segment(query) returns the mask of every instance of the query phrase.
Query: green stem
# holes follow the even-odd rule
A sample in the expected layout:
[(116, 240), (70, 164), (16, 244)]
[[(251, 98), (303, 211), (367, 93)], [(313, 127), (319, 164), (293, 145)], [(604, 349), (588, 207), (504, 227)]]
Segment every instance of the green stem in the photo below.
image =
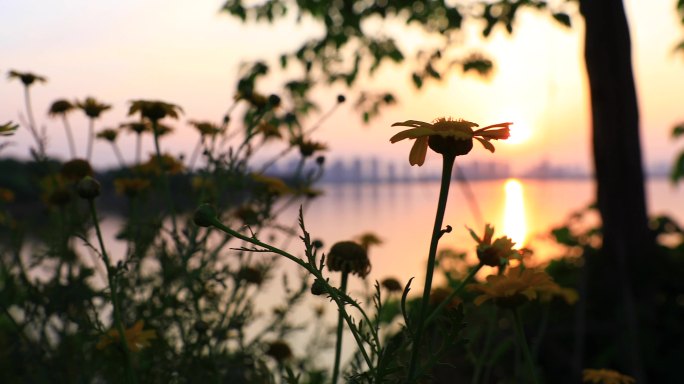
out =
[(94, 119), (90, 117), (89, 121), (88, 134), (88, 138), (86, 154), (86, 160), (90, 162), (92, 156), (92, 152), (94, 141)]
[(119, 339), (124, 353), (125, 361), (125, 367), (127, 378), (129, 383), (137, 383), (132, 367), (131, 353), (125, 335), (125, 331), (122, 319), (120, 304), (118, 296), (116, 280), (111, 265), (112, 265), (106, 250), (101, 232), (93, 199), (88, 199), (91, 214), (94, 224), (103, 259), (105, 263), (113, 308), (115, 326), (119, 335)]
[(175, 210), (171, 194), (169, 180), (164, 165), (159, 143), (158, 127), (158, 123), (157, 119), (152, 121), (153, 129), (153, 133), (155, 149), (157, 158), (157, 162), (161, 173), (160, 177), (166, 198), (169, 211), (171, 218), (173, 231), (173, 235), (174, 239), (177, 239), (178, 234)]
[(24, 86), (25, 105), (27, 113), (27, 117), (29, 121), (29, 130), (34, 137), (36, 141), (38, 148), (38, 154), (41, 160), (45, 158), (45, 144), (44, 139), (39, 133), (36, 126), (32, 108), (30, 94), (29, 90), (29, 86)]
[(125, 168), (125, 162), (123, 157), (120, 151), (116, 142), (111, 142), (112, 147), (116, 157), (122, 169)]
[(535, 369), (534, 364), (530, 350), (527, 342), (518, 311), (516, 309), (512, 309), (512, 312), (514, 320), (514, 326), (518, 344), (523, 353), (525, 362), (530, 378), (530, 383), (537, 384), (538, 382)]
[(434, 271), (438, 243), (443, 233), (442, 228), (443, 220), (445, 212), (452, 172), (456, 155), (443, 155), (443, 163), (439, 197), (429, 252), (426, 273), (425, 283), (418, 322), (414, 339), (408, 377), (410, 381), (418, 380), (415, 376), (417, 367), (425, 321), (429, 307), (429, 301), (432, 282)]
[[(342, 342), (344, 319), (340, 311), (338, 318), (336, 341), (335, 357), (332, 378), (332, 383), (337, 384), (339, 373), (339, 369), (341, 356)], [(341, 292), (346, 294), (346, 290), (348, 277), (348, 272), (343, 271), (341, 280), (340, 289)]]
[[(264, 243), (253, 237), (248, 237), (224, 225), (215, 216), (211, 221), (211, 225), (220, 230), (230, 235), (239, 239), (258, 246), (269, 251), (282, 256), (294, 262), (306, 270), (319, 280), (326, 281), (322, 274), (318, 269), (299, 258), (280, 249)], [(351, 332), (364, 359), (369, 368), (372, 369), (372, 360), (365, 349), (363, 341), (356, 326), (347, 312), (344, 307), (343, 298), (339, 295), (329, 286), (328, 293), (337, 306), (341, 314), (344, 318), (351, 331)]]
[(484, 343), (483, 349), (481, 355), (477, 359), (475, 366), (475, 371), (471, 380), (471, 384), (476, 384), (480, 382), (480, 377), (482, 373), (482, 369), (489, 352), (491, 346), (495, 328), (498, 311), (498, 307), (494, 307), (494, 313), (487, 325), (487, 332)]
[(65, 114), (62, 114), (63, 123), (64, 125), (67, 136), (70, 153), (72, 158), (76, 158), (76, 149), (72, 131)]
[(433, 310), (427, 318), (425, 322), (425, 326), (431, 323), (441, 312), (462, 290), (473, 278), (478, 271), (485, 265), (480, 262), (476, 267), (471, 270), (468, 274), (452, 292)]

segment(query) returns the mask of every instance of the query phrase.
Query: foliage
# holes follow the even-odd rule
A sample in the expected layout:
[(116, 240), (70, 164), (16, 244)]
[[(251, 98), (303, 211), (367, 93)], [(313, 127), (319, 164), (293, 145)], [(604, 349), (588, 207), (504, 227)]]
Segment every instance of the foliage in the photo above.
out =
[[(294, 14), (297, 22), (305, 21), (319, 25), (325, 30), (321, 36), (310, 38), (294, 51), (281, 53), (279, 60), (283, 68), (295, 66), (301, 71), (301, 81), (310, 83), (355, 85), (364, 74), (372, 75), (385, 63), (402, 63), (410, 68), (411, 81), (416, 88), (422, 88), (427, 81), (444, 79), (456, 71), (475, 74), (486, 77), (494, 70), (494, 62), (483, 52), (474, 52), (459, 44), (460, 34), (467, 22), (475, 21), (484, 37), (490, 36), (496, 27), (503, 27), (508, 34), (513, 33), (516, 17), (524, 8), (547, 14), (560, 24), (567, 27), (571, 27), (571, 15), (576, 12), (576, 5), (571, 2), (551, 2), (544, 0), (511, 1), (507, 0), (464, 2), (424, 1), (336, 2), (267, 0), (259, 2), (251, 2), (240, 0), (227, 0), (221, 9), (244, 22), (275, 23), (281, 20), (291, 20)], [(421, 48), (416, 51), (404, 46), (380, 26), (391, 26), (394, 21), (410, 27), (415, 27), (427, 35)], [(361, 100), (367, 100), (370, 90), (361, 90), (358, 105), (365, 121), (377, 114), (377, 108), (393, 103), (396, 97), (389, 91), (379, 92), (387, 96), (378, 98), (378, 103), (369, 106)]]

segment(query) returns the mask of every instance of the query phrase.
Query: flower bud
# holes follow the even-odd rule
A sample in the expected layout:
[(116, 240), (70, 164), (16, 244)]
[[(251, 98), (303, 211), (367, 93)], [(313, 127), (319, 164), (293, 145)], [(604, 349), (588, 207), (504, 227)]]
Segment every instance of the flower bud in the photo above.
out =
[(100, 195), (101, 186), (99, 182), (95, 179), (90, 176), (86, 176), (80, 180), (77, 186), (77, 192), (80, 197), (84, 199), (91, 200)]
[(210, 227), (214, 225), (215, 220), (217, 220), (217, 214), (215, 208), (211, 205), (205, 203), (200, 205), (196, 210), (194, 214), (193, 220), (195, 224), (201, 227)]
[(319, 279), (315, 279), (311, 286), (310, 290), (312, 294), (318, 296), (323, 294), (326, 292), (325, 287), (325, 283)]

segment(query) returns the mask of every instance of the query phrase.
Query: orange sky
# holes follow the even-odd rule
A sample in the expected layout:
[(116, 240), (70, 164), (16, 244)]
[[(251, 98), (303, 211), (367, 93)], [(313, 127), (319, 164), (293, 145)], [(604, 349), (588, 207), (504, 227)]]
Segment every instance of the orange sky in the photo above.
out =
[[(286, 23), (276, 27), (244, 26), (229, 16), (216, 13), (222, 1), (146, 0), (48, 2), (35, 0), (5, 0), (0, 15), (0, 51), (4, 52), (0, 68), (0, 123), (17, 119), (24, 106), (20, 82), (4, 80), (7, 70), (31, 71), (49, 77), (49, 83), (32, 87), (36, 117), (50, 132), (49, 153), (64, 157), (68, 153), (62, 125), (44, 116), (51, 102), (58, 98), (81, 99), (89, 95), (114, 106), (106, 113), (98, 127), (112, 126), (124, 121), (129, 99), (156, 98), (183, 106), (186, 119), (220, 120), (230, 102), (240, 61), (258, 58), (274, 59), (286, 48), (293, 48), (317, 29), (310, 26), (295, 28)], [(498, 144), (496, 156), (477, 147), (470, 158), (509, 161), (515, 170), (523, 170), (545, 158), (560, 164), (590, 165), (589, 114), (581, 44), (582, 26), (580, 17), (574, 18), (575, 28), (568, 31), (533, 13), (524, 13), (516, 25), (516, 35), (511, 39), (498, 28), (488, 42), (481, 41), (475, 25), (465, 29), (463, 37), (468, 47), (481, 49), (495, 58), (496, 70), (489, 82), (456, 73), (440, 84), (430, 82), (420, 93), (414, 93), (405, 68), (388, 65), (369, 83), (383, 89), (394, 89), (401, 101), (366, 127), (348, 104), (339, 109), (317, 137), (331, 145), (330, 157), (377, 155), (386, 159), (404, 159), (408, 154), (410, 143), (389, 144), (393, 122), (414, 119), (429, 121), (440, 116), (460, 117), (483, 124), (507, 121), (529, 128), (534, 138), (522, 144)], [(626, 1), (632, 31), (635, 70), (639, 95), (645, 156), (648, 163), (669, 163), (681, 146), (668, 139), (672, 125), (684, 119), (681, 101), (684, 97), (684, 56), (674, 56), (671, 49), (684, 35), (684, 28), (677, 24), (674, 1), (647, 2), (631, 0)], [(174, 152), (190, 152), (196, 139), (195, 132), (178, 123), (177, 133), (163, 143)], [(424, 38), (414, 31), (390, 23), (384, 26), (402, 45), (419, 48)], [(12, 137), (16, 144), (1, 155), (26, 155), (31, 138), (25, 130)], [(71, 120), (82, 153), (85, 146), (86, 121), (75, 114)], [(100, 142), (96, 149), (95, 165), (114, 164), (113, 152)], [(132, 160), (133, 138), (125, 135), (121, 143), (124, 154)], [(321, 95), (320, 105), (332, 105), (339, 89)], [(436, 161), (428, 156), (428, 166)]]

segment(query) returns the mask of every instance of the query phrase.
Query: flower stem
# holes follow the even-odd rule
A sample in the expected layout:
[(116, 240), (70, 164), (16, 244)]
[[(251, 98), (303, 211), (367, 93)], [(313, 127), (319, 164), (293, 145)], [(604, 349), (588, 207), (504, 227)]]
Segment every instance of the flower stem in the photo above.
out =
[[(295, 256), (283, 250), (260, 241), (254, 237), (248, 237), (224, 225), (216, 218), (212, 218), (211, 223), (214, 227), (232, 236), (244, 241), (263, 248), (288, 259), (294, 262), (306, 270), (316, 278), (325, 282), (325, 279), (321, 273), (314, 265), (310, 264)], [(330, 297), (336, 304), (341, 314), (349, 327), (358, 347), (360, 352), (369, 368), (373, 369), (372, 359), (368, 354), (364, 347), (364, 342), (357, 327), (350, 316), (346, 311), (344, 307), (346, 301), (332, 287), (328, 286), (328, 293)]]
[[(341, 311), (340, 312), (338, 318), (336, 341), (335, 357), (333, 370), (332, 377), (332, 384), (337, 384), (339, 374), (339, 370), (341, 355), (344, 318)], [(348, 277), (348, 272), (344, 271), (343, 270), (341, 279), (340, 290), (342, 293), (346, 294), (346, 289)]]
[(178, 233), (175, 210), (171, 193), (169, 179), (164, 164), (159, 144), (158, 125), (158, 120), (152, 120), (154, 142), (157, 160), (161, 176), (160, 178), (163, 185), (164, 192), (166, 197), (172, 224), (173, 231), (172, 234), (176, 240)]
[(112, 303), (113, 307), (114, 321), (115, 326), (119, 335), (119, 339), (124, 353), (125, 361), (125, 369), (128, 383), (137, 383), (132, 367), (132, 363), (130, 351), (127, 340), (125, 336), (125, 331), (122, 319), (120, 304), (118, 296), (116, 280), (112, 269), (110, 260), (107, 254), (99, 224), (96, 210), (93, 199), (88, 199), (89, 206), (105, 266), (106, 268)]
[(455, 155), (444, 154), (439, 197), (429, 252), (426, 273), (425, 283), (417, 327), (414, 339), (408, 377), (410, 381), (418, 380), (415, 376), (418, 363), (418, 358), (422, 340), (422, 335), (429, 305), (429, 301), (431, 288), (435, 265), (438, 242), (443, 233), (442, 228), (443, 220), (446, 206), (453, 167), (455, 159)]
[(94, 141), (94, 120), (95, 119), (91, 118), (89, 119), (88, 136), (86, 155), (86, 160), (89, 161), (91, 160), (92, 152)]
[(475, 275), (484, 265), (483, 263), (479, 263), (476, 267), (471, 270), (468, 274), (452, 292), (433, 310), (427, 318), (425, 322), (425, 326), (431, 323), (439, 315), (446, 305), (448, 305), (454, 297), (456, 297), (468, 283), (472, 280)]
[(517, 309), (513, 309), (512, 312), (514, 320), (514, 326), (518, 345), (522, 350), (524, 357), (525, 362), (530, 378), (530, 383), (537, 384), (538, 382), (531, 353), (527, 342), (521, 320)]
[(37, 144), (38, 150), (37, 152), (40, 160), (45, 159), (46, 154), (44, 137), (40, 135), (36, 126), (34, 117), (32, 109), (31, 99), (30, 97), (29, 86), (24, 86), (25, 105), (27, 113), (27, 117), (29, 121), (28, 127), (35, 140)]
[(65, 114), (62, 114), (63, 123), (64, 125), (67, 136), (70, 153), (72, 158), (76, 158), (76, 149), (72, 131), (69, 123)]

